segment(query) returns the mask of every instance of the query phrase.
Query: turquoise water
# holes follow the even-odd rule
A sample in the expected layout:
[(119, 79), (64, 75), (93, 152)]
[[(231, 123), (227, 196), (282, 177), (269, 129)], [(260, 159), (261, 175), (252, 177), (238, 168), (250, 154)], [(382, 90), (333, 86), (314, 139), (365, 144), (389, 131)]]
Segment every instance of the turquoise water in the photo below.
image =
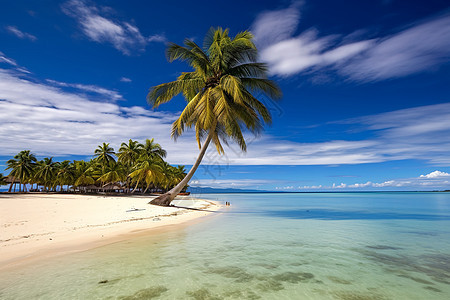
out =
[(230, 201), (232, 206), (213, 217), (183, 229), (131, 240), (38, 263), (21, 269), (0, 274), (0, 299), (341, 299), (348, 300), (365, 299), (450, 299), (450, 193), (312, 193), (308, 194), (238, 194), (202, 195), (202, 197), (223, 202)]

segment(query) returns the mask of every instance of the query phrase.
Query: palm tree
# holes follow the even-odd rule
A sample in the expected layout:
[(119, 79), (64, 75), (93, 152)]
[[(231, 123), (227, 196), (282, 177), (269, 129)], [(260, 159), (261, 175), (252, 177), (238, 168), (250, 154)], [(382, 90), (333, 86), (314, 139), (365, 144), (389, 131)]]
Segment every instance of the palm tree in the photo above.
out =
[(26, 191), (26, 185), (31, 179), (33, 177), (34, 169), (37, 160), (34, 154), (32, 154), (30, 150), (23, 150), (13, 157), (14, 158), (7, 161), (7, 166), (6, 170), (11, 169), (9, 176), (13, 178), (12, 179), (10, 187), (8, 191), (10, 193), (12, 188), (15, 183), (16, 179), (19, 179), (21, 184), (23, 184), (24, 191)]
[(135, 188), (133, 190), (133, 194), (138, 187), (140, 183), (146, 183), (146, 187), (144, 193), (145, 193), (151, 184), (159, 183), (163, 180), (164, 176), (162, 172), (161, 161), (149, 157), (143, 156), (138, 161), (134, 167), (134, 171), (130, 175), (133, 182), (136, 182)]
[(153, 138), (151, 139), (146, 139), (145, 144), (143, 144), (142, 150), (141, 154), (153, 159), (161, 159), (165, 158), (167, 154), (166, 150), (163, 149), (160, 144), (156, 143)]
[(190, 180), (198, 167), (211, 140), (220, 154), (224, 152), (221, 141), (226, 144), (228, 139), (235, 141), (240, 147), (242, 151), (246, 151), (246, 145), (243, 133), (242, 127), (255, 134), (259, 133), (263, 128), (264, 123), (271, 123), (271, 117), (267, 108), (254, 96), (261, 92), (271, 98), (281, 98), (281, 92), (277, 85), (267, 78), (267, 66), (263, 63), (257, 62), (257, 50), (252, 40), (253, 36), (249, 31), (240, 32), (233, 39), (229, 35), (229, 29), (211, 28), (204, 39), (203, 49), (191, 40), (186, 39), (183, 46), (171, 43), (167, 50), (167, 55), (170, 62), (179, 59), (187, 62), (194, 70), (190, 72), (182, 73), (175, 81), (152, 87), (147, 97), (148, 102), (154, 108), (169, 101), (178, 94), (182, 93), (188, 103), (179, 117), (172, 125), (172, 137), (175, 139), (183, 133), (186, 128), (195, 128), (197, 141), (200, 151), (198, 158), (186, 177), (176, 186), (165, 194), (151, 201), (151, 204), (167, 206)]
[(58, 168), (56, 171), (56, 183), (60, 186), (60, 190), (63, 191), (63, 186), (66, 185), (68, 186), (68, 190), (70, 185), (73, 185), (75, 176), (75, 168), (74, 163), (68, 160), (66, 160), (59, 163)]
[(101, 146), (100, 144), (96, 150), (95, 148), (94, 156), (96, 157), (95, 160), (101, 164), (104, 167), (110, 163), (115, 162), (115, 158), (114, 157), (115, 153), (113, 148), (108, 145), (110, 144), (104, 142)]
[(117, 162), (118, 163), (111, 163), (107, 165), (103, 174), (98, 180), (104, 184), (111, 183), (116, 183), (125, 181), (127, 174), (125, 166), (121, 163)]
[(0, 186), (5, 185), (7, 185), (6, 179), (8, 178), (2, 175), (4, 174), (0, 173)]
[[(137, 141), (130, 140), (126, 143), (122, 143), (119, 149), (118, 158), (118, 162), (122, 163), (125, 166), (127, 174), (130, 174), (135, 163), (140, 156), (143, 150), (144, 145), (143, 145)], [(131, 186), (131, 179), (128, 175), (126, 179), (127, 190), (129, 193)]]
[[(176, 166), (178, 167), (174, 167), (173, 171), (174, 173), (174, 177), (173, 186), (177, 185), (187, 174), (186, 171), (185, 166), (181, 165)], [(185, 185), (182, 189), (181, 191), (183, 192), (187, 189), (187, 185)]]
[(93, 171), (93, 167), (91, 167), (95, 164), (91, 161), (89, 162), (84, 161), (80, 160), (82, 161), (74, 161), (74, 169), (75, 167), (74, 176), (74, 186), (81, 186), (90, 185), (94, 184), (96, 180), (94, 178)]
[(118, 153), (118, 161), (124, 164), (125, 165), (133, 165), (139, 157), (142, 150), (144, 146), (140, 143), (138, 141), (134, 141), (131, 139), (126, 143), (122, 143)]
[(47, 191), (56, 187), (57, 182), (56, 181), (56, 174), (59, 166), (59, 162), (55, 162), (53, 161), (53, 157), (49, 158), (45, 158), (37, 163), (36, 170), (36, 172), (34, 176), (34, 179), (38, 184), (43, 185), (45, 190)]

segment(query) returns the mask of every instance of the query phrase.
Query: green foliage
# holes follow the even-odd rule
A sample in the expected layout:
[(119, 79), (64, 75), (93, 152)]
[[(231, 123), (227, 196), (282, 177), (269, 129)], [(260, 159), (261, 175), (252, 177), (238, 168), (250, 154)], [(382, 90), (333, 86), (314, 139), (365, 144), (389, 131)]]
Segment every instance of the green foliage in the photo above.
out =
[[(34, 154), (32, 154), (30, 150), (23, 150), (17, 154), (14, 158), (7, 161), (7, 166), (6, 170), (11, 170), (9, 175), (14, 183), (18, 179), (22, 185), (26, 188), (25, 184), (30, 183), (34, 175), (36, 163), (36, 158)], [(10, 191), (14, 184), (11, 184), (9, 191)]]
[(7, 185), (6, 181), (6, 177), (2, 175), (4, 174), (0, 173), (0, 186), (5, 185)]
[(152, 88), (147, 97), (149, 104), (156, 107), (171, 100), (175, 96), (182, 93), (188, 103), (180, 116), (172, 125), (172, 135), (175, 139), (183, 133), (186, 128), (195, 128), (197, 140), (200, 148), (202, 138), (207, 134), (211, 135), (218, 152), (223, 153), (222, 143), (227, 144), (229, 138), (234, 141), (246, 152), (246, 143), (244, 138), (243, 129), (257, 134), (262, 130), (264, 123), (271, 123), (271, 116), (265, 105), (254, 95), (265, 94), (268, 98), (277, 99), (281, 97), (281, 91), (275, 83), (267, 78), (267, 66), (263, 63), (257, 62), (257, 50), (252, 40), (253, 36), (249, 31), (240, 32), (233, 38), (229, 36), (229, 30), (220, 28), (210, 28), (204, 39), (203, 48), (197, 45), (193, 40), (186, 39), (183, 46), (171, 43), (167, 50), (167, 57), (170, 62), (177, 60), (185, 61), (192, 67), (194, 71), (182, 73), (175, 81), (161, 84)]
[[(21, 184), (32, 184), (42, 188), (47, 191), (62, 191), (64, 187), (79, 187), (95, 185), (100, 188), (112, 184), (129, 188), (133, 184), (134, 190), (145, 191), (150, 188), (160, 191), (164, 191), (180, 182), (185, 174), (184, 166), (173, 167), (163, 160), (167, 153), (154, 139), (147, 139), (144, 144), (129, 139), (128, 143), (122, 143), (117, 155), (118, 161), (114, 159), (115, 154), (114, 150), (108, 143), (104, 143), (95, 150), (93, 159), (86, 161), (81, 160), (56, 162), (51, 158), (44, 158), (40, 161), (28, 150), (22, 151), (7, 162), (7, 169), (11, 170), (9, 176), (14, 180), (20, 180)], [(0, 173), (0, 185), (5, 185), (6, 178)]]
[(102, 143), (104, 144), (98, 146), (94, 153), (95, 159), (98, 162), (103, 166), (105, 166), (116, 161), (114, 157), (115, 153), (113, 148), (109, 146), (109, 143)]

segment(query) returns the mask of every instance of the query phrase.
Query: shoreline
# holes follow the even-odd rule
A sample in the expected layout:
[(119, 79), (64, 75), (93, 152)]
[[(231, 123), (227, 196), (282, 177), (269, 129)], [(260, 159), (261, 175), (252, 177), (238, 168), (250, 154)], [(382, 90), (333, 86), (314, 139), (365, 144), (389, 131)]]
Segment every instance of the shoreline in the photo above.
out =
[(176, 230), (200, 221), (203, 217), (210, 216), (221, 208), (220, 204), (209, 200), (195, 199), (188, 197), (178, 197), (173, 202), (176, 207), (160, 207), (147, 204), (153, 197), (145, 196), (120, 196), (122, 197), (96, 195), (52, 194), (0, 194), (0, 270), (12, 269), (39, 260), (76, 252), (80, 252), (145, 235), (156, 234), (170, 230)]

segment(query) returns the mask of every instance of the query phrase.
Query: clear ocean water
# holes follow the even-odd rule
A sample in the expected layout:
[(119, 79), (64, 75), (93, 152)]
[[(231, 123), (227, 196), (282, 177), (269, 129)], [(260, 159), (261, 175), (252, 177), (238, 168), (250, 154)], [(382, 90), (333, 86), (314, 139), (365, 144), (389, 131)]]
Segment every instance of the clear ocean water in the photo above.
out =
[(450, 193), (315, 193), (293, 194), (206, 194), (201, 197), (223, 202), (230, 201), (232, 205), (213, 217), (179, 230), (134, 239), (37, 263), (30, 266), (0, 274), (0, 299), (305, 299), (342, 299), (346, 300), (405, 299), (450, 299)]

